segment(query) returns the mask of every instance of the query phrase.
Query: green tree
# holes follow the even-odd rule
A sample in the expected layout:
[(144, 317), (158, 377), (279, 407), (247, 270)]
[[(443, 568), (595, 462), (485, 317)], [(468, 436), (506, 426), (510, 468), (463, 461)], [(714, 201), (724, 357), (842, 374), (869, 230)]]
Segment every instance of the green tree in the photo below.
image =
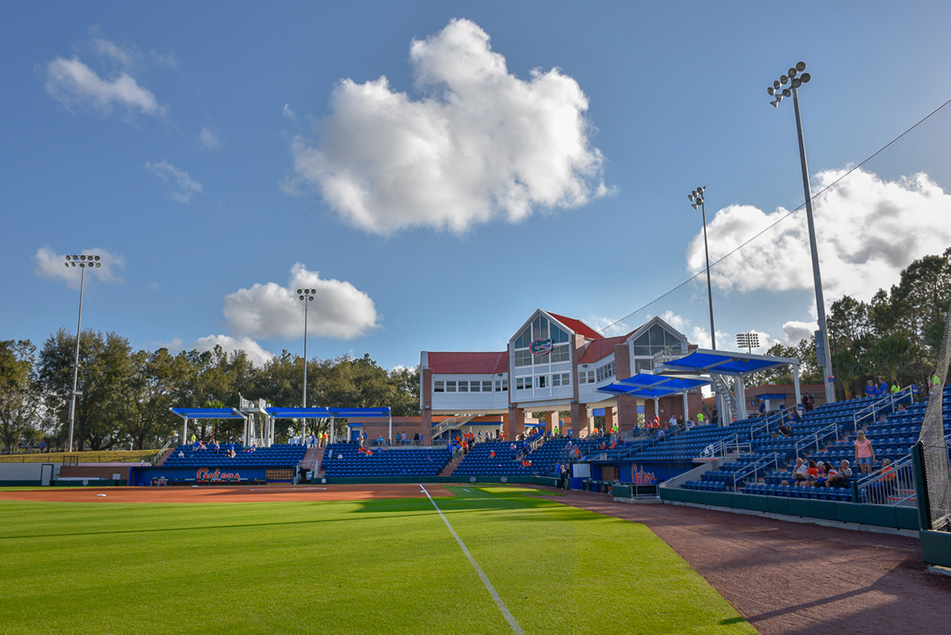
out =
[(20, 439), (36, 431), (34, 426), (41, 397), (34, 372), (36, 348), (29, 340), (9, 340), (0, 342), (0, 439), (5, 447), (16, 453)]

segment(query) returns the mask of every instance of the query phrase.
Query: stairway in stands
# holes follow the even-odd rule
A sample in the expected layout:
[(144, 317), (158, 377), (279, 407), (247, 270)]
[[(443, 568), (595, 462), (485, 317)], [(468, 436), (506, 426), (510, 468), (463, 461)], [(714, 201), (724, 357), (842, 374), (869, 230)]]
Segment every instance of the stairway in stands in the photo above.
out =
[(301, 462), (301, 467), (305, 470), (311, 471), (312, 473), (316, 474), (319, 460), (322, 455), (323, 457), (324, 448), (308, 448)]

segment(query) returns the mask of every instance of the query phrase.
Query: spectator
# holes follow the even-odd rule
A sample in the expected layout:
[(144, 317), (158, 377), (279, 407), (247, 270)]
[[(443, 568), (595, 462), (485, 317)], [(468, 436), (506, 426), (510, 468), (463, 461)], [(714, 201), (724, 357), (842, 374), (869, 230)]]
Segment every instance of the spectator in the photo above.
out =
[(886, 381), (881, 377), (879, 377), (879, 384), (876, 391), (876, 397), (882, 397), (887, 396), (889, 391), (889, 387)]
[(867, 474), (871, 472), (872, 466), (875, 461), (875, 456), (874, 449), (870, 440), (866, 438), (864, 430), (859, 430), (854, 444), (855, 448), (855, 460), (862, 474)]
[(836, 482), (838, 479), (838, 471), (828, 462), (824, 462), (822, 474), (818, 480), (817, 478), (817, 485), (823, 485), (827, 487), (837, 486)]
[(878, 474), (878, 482), (871, 484), (870, 491), (872, 502), (882, 504), (887, 502), (888, 497), (894, 495), (897, 475), (891, 465), (891, 461), (887, 458), (882, 460), (882, 466)]
[(783, 422), (778, 426), (778, 433), (783, 437), (791, 437), (792, 435), (791, 427), (787, 423)]
[(820, 470), (815, 461), (811, 459), (808, 463), (807, 472), (807, 480), (805, 484), (811, 486), (815, 485), (820, 475)]
[(840, 464), (840, 467), (838, 471), (838, 477), (835, 484), (839, 487), (848, 487), (853, 474), (850, 464), (848, 460), (843, 459)]
[(866, 397), (869, 398), (874, 398), (876, 394), (876, 389), (874, 385), (872, 379), (867, 380), (867, 384), (865, 389)]
[(901, 389), (897, 379), (893, 379), (890, 389), (890, 393), (893, 394), (898, 393)]
[(941, 388), (941, 378), (936, 370), (932, 375), (930, 382), (929, 395), (933, 395), (938, 393)]
[(793, 478), (796, 485), (807, 485), (809, 482), (809, 476), (807, 471), (808, 467), (801, 457), (797, 457), (795, 466), (792, 471)]

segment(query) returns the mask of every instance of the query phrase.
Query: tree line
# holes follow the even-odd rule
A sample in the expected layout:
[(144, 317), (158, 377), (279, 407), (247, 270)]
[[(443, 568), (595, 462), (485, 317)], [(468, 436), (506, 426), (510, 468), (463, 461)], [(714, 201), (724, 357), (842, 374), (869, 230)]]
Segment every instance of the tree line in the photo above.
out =
[[(846, 295), (832, 303), (827, 318), (838, 399), (847, 399), (864, 396), (866, 381), (883, 378), (890, 383), (894, 381), (903, 387), (913, 384), (924, 386), (935, 369), (944, 332), (945, 319), (951, 305), (951, 247), (941, 255), (929, 255), (912, 263), (900, 273), (900, 281), (889, 289), (879, 289), (867, 303)], [(817, 362), (814, 336), (794, 346), (774, 345), (767, 354), (801, 359), (800, 378), (803, 383), (823, 383), (822, 371)], [(747, 384), (752, 385), (769, 382), (792, 383), (792, 376), (786, 368), (780, 371), (759, 373)]]
[[(173, 438), (182, 420), (168, 410), (173, 407), (238, 407), (240, 398), (265, 400), (272, 405), (290, 407), (302, 404), (304, 359), (285, 351), (259, 368), (252, 364), (243, 350), (226, 354), (219, 346), (211, 351), (186, 351), (174, 354), (164, 347), (154, 351), (134, 350), (127, 339), (119, 335), (86, 330), (81, 333), (78, 385), (74, 427), (74, 447), (79, 450), (99, 450), (158, 447)], [(44, 441), (52, 448), (66, 448), (76, 342), (76, 336), (61, 329), (46, 340), (40, 350), (29, 340), (0, 341), (0, 443), (6, 451), (15, 450), (19, 444)], [(310, 359), (307, 366), (307, 390), (309, 406), (352, 407), (390, 407), (394, 416), (419, 415), (419, 386), (417, 369), (384, 370), (366, 354), (361, 358)], [(243, 432), (243, 421), (196, 421), (200, 435), (208, 441), (213, 433), (219, 441), (239, 440)], [(295, 425), (292, 420), (276, 419), (276, 437), (286, 439)]]

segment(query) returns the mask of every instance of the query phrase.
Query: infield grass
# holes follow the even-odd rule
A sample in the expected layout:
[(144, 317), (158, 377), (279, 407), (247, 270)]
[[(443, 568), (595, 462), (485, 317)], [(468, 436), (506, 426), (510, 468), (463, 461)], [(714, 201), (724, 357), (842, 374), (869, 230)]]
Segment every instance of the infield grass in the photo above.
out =
[[(424, 498), (349, 502), (306, 502), (191, 504), (32, 503), (0, 501), (0, 627), (6, 632), (67, 631), (73, 633), (211, 632), (248, 633), (288, 632), (381, 633), (504, 633), (513, 631), (430, 501)], [(449, 487), (457, 496), (434, 499), (525, 633), (618, 633), (755, 632), (723, 598), (645, 526), (546, 501), (525, 487)]]

